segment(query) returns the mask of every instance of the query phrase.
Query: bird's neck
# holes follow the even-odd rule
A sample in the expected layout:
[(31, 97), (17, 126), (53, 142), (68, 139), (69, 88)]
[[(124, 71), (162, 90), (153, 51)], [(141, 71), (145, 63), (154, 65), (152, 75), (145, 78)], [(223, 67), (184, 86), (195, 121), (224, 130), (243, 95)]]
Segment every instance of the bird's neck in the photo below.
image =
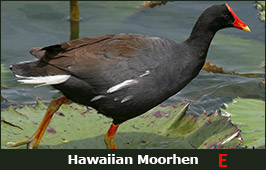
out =
[(210, 44), (214, 36), (217, 31), (215, 29), (214, 31), (208, 28), (207, 23), (206, 25), (202, 23), (197, 22), (192, 31), (189, 37), (184, 43), (188, 45), (188, 46), (195, 54), (199, 59), (203, 59), (205, 60)]

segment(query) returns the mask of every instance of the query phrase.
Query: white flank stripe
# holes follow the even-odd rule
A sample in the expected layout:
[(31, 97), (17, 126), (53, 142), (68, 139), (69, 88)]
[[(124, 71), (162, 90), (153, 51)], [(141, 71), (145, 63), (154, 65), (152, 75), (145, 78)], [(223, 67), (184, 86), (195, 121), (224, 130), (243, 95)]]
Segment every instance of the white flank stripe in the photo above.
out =
[(92, 102), (100, 99), (106, 96), (103, 95), (99, 95), (97, 96), (96, 96), (89, 101)]
[(62, 83), (66, 81), (70, 78), (70, 75), (55, 75), (39, 77), (25, 77), (17, 75), (15, 75), (19, 78), (24, 78), (23, 80), (19, 80), (17, 81), (23, 84), (41, 84), (37, 86), (34, 87), (37, 87), (47, 85), (51, 85), (58, 84)]
[(138, 77), (143, 77), (149, 75), (150, 74), (150, 70), (146, 70), (144, 74), (143, 74)]
[(107, 93), (112, 93), (128, 86), (133, 85), (138, 83), (138, 81), (134, 79), (129, 79), (131, 80), (126, 80), (123, 82), (112, 87), (107, 90)]
[(124, 97), (121, 101), (121, 103), (127, 102), (128, 101), (134, 97), (132, 96), (128, 96)]

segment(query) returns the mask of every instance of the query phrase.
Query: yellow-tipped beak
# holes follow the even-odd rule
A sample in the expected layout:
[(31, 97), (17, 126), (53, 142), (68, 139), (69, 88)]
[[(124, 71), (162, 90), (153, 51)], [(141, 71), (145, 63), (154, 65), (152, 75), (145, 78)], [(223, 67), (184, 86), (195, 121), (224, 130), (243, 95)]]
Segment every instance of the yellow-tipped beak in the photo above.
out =
[(229, 11), (232, 15), (235, 21), (234, 21), (233, 25), (234, 27), (247, 32), (251, 32), (249, 28), (244, 22), (239, 19), (231, 8), (226, 2), (225, 4)]
[(241, 28), (243, 28), (243, 31), (250, 32), (251, 32), (250, 28), (247, 26)]

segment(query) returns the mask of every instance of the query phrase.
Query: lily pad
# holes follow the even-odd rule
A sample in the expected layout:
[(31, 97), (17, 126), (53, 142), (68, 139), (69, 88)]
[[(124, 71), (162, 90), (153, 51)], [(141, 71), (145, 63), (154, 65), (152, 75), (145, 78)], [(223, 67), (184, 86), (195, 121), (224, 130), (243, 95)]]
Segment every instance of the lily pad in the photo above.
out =
[[(190, 103), (182, 104), (181, 103), (176, 106), (165, 106), (159, 105), (146, 113), (136, 118), (129, 120), (121, 125), (116, 136), (116, 143), (119, 148), (169, 148), (173, 149), (211, 148), (235, 148), (241, 144), (240, 130), (232, 124), (229, 118), (220, 115), (216, 112), (210, 115), (204, 113), (197, 119), (193, 116), (185, 113)], [(72, 103), (68, 105), (63, 105), (54, 116), (38, 148), (46, 149), (51, 148), (55, 149), (62, 148), (87, 148), (101, 148), (105, 148), (103, 138), (111, 123), (111, 119), (105, 117), (92, 109)], [(36, 106), (27, 106), (15, 109), (11, 107), (1, 113), (1, 149), (11, 148), (5, 144), (11, 141), (13, 142), (30, 137), (37, 128), (42, 118), (47, 107), (38, 100)], [(25, 148), (25, 146), (19, 146), (18, 148)]]
[(242, 76), (252, 78), (265, 78), (265, 74), (255, 73), (237, 73), (233, 71), (229, 72), (224, 71), (222, 67), (218, 67), (215, 63), (214, 65), (210, 64), (210, 61), (209, 61), (205, 62), (205, 63), (202, 69), (202, 70), (213, 73), (227, 74), (234, 75)]
[(241, 128), (241, 135), (243, 139), (243, 145), (241, 146), (246, 146), (250, 148), (255, 147), (255, 148), (263, 146), (265, 146), (265, 101), (258, 100), (252, 99), (246, 99), (238, 98), (233, 100), (234, 101), (230, 104), (225, 104), (225, 109), (221, 109), (222, 113), (222, 115), (226, 116), (231, 117), (232, 121), (233, 124), (237, 125), (240, 130)]
[(265, 22), (265, 1), (257, 1), (256, 7), (259, 11), (260, 9), (259, 13), (259, 17), (261, 21)]
[(144, 7), (144, 8), (149, 6), (150, 8), (154, 8), (155, 6), (159, 6), (164, 5), (169, 1), (144, 1), (143, 5)]
[(217, 73), (226, 73), (223, 69), (222, 67), (218, 67), (216, 64), (212, 65), (211, 66), (210, 61), (209, 61), (205, 62), (205, 63), (202, 69), (203, 70), (208, 72)]

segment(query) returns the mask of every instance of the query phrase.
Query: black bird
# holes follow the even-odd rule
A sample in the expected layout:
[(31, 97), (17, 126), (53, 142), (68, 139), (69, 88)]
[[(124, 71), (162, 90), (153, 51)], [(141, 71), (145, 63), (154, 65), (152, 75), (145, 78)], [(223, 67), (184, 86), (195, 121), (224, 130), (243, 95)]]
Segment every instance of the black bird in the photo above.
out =
[(167, 99), (185, 87), (191, 80), (197, 76), (204, 64), (210, 44), (216, 32), (221, 29), (230, 27), (234, 27), (245, 31), (250, 32), (249, 27), (237, 17), (228, 4), (212, 6), (205, 10), (198, 19), (188, 39), (181, 43), (176, 42), (165, 38), (157, 37), (153, 37), (137, 34), (117, 34), (94, 37), (87, 37), (41, 48), (34, 48), (29, 51), (37, 60), (15, 64), (10, 67), (11, 71), (18, 77), (23, 79), (18, 81), (26, 84), (51, 85), (62, 92), (65, 96), (52, 101), (37, 131), (30, 139), (17, 142), (8, 142), (9, 145), (16, 146), (26, 144), (28, 148), (37, 148), (43, 134), (53, 115), (59, 108), (63, 104), (72, 101), (84, 105), (92, 107), (102, 114), (113, 119), (113, 123), (104, 138), (106, 144), (108, 148), (116, 149), (115, 140), (115, 134), (118, 127), (121, 123), (144, 113)]

